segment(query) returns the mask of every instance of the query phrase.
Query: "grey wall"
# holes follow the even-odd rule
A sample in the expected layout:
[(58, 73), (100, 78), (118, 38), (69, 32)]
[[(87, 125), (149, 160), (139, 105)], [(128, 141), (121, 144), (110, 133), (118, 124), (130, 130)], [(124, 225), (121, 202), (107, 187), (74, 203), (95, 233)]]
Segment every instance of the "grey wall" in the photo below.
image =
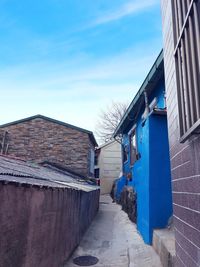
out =
[(182, 266), (193, 267), (200, 266), (200, 136), (193, 136), (183, 144), (179, 144), (179, 129), (178, 112), (176, 88), (175, 68), (173, 54), (174, 47), (172, 27), (171, 1), (167, 0), (162, 0), (161, 3), (162, 10), (163, 30), (164, 54), (165, 74), (167, 97), (168, 119), (169, 137), (170, 149), (173, 197), (174, 221), (175, 226), (176, 248), (177, 257), (176, 258), (176, 266)]
[(0, 245), (0, 267), (61, 267), (77, 245), (78, 245), (83, 234), (91, 222), (98, 210), (99, 196), (99, 190), (88, 192), (74, 190), (69, 188), (61, 189), (47, 189), (35, 187), (19, 186), (16, 184), (4, 184), (0, 183), (0, 234), (1, 238)]

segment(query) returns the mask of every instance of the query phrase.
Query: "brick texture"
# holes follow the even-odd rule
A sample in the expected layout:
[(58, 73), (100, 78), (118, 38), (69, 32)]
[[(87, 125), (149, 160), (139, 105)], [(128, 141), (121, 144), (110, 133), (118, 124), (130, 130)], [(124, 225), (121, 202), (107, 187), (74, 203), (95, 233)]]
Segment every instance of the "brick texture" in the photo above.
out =
[(73, 171), (86, 176), (94, 176), (90, 171), (90, 159), (91, 149), (94, 150), (94, 146), (90, 139), (88, 134), (47, 120), (40, 118), (36, 118), (23, 122), (7, 126), (0, 129), (0, 140), (2, 140), (4, 131), (8, 132), (6, 139), (6, 144), (9, 144), (8, 151), (8, 155), (39, 163), (45, 161), (59, 164)]
[(172, 24), (171, 1), (165, 0), (161, 0), (163, 28), (164, 58), (165, 70), (165, 79), (167, 95), (168, 121), (170, 152), (171, 162), (172, 180), (173, 194), (174, 216), (176, 239), (176, 266), (185, 266), (189, 267), (200, 266), (200, 163), (200, 136), (193, 136), (183, 144), (180, 144), (179, 139), (179, 130), (178, 109), (176, 87), (175, 67), (173, 54), (174, 46)]

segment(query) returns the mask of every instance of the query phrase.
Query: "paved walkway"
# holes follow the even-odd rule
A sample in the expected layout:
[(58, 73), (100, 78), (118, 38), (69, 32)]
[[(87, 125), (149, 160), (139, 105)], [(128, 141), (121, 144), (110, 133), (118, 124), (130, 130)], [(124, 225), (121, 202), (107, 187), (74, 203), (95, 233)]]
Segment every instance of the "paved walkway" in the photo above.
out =
[(108, 196), (102, 196), (100, 202), (100, 210), (92, 224), (84, 236), (79, 246), (65, 266), (66, 267), (77, 267), (77, 265), (73, 264), (73, 259), (78, 256), (89, 255), (97, 257), (100, 261), (94, 267), (160, 267), (162, 266), (156, 253), (151, 246), (145, 245), (142, 239), (138, 233), (134, 224), (129, 220), (127, 215), (122, 211), (120, 206), (112, 202), (111, 198)]

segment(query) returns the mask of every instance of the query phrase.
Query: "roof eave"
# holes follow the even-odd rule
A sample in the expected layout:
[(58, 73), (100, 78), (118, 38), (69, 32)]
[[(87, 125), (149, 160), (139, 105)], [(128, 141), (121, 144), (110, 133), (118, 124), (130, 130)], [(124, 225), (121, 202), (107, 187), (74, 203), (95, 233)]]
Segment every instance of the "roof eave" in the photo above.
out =
[(3, 128), (14, 125), (28, 121), (40, 118), (51, 122), (56, 123), (63, 126), (68, 127), (75, 130), (86, 133), (89, 135), (91, 142), (95, 145), (93, 146), (98, 146), (98, 145), (92, 131), (87, 130), (70, 124), (64, 122), (48, 117), (47, 117), (43, 115), (38, 114), (33, 116), (32, 116), (22, 119), (11, 122), (1, 125), (0, 124), (0, 128)]
[(149, 83), (152, 83), (152, 80), (155, 75), (159, 69), (163, 62), (163, 50), (161, 50), (161, 51), (153, 65), (145, 79), (136, 95), (131, 103), (128, 108), (121, 120), (116, 129), (113, 135), (114, 138), (120, 134), (122, 133), (122, 129), (129, 115), (133, 109), (134, 108), (136, 108), (139, 100), (141, 96), (145, 91)]

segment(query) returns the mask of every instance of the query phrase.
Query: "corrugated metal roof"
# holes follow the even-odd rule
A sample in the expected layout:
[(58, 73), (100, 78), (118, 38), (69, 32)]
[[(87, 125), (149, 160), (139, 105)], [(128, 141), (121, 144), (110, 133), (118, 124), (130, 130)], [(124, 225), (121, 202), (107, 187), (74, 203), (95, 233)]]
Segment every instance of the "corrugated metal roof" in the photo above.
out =
[(76, 190), (91, 191), (98, 189), (98, 187), (90, 185), (86, 182), (82, 180), (77, 180), (70, 176), (48, 168), (32, 163), (26, 162), (22, 160), (17, 160), (4, 156), (0, 156), (0, 182), (5, 183), (14, 183), (22, 185), (26, 185), (43, 187), (64, 188), (71, 188)]

